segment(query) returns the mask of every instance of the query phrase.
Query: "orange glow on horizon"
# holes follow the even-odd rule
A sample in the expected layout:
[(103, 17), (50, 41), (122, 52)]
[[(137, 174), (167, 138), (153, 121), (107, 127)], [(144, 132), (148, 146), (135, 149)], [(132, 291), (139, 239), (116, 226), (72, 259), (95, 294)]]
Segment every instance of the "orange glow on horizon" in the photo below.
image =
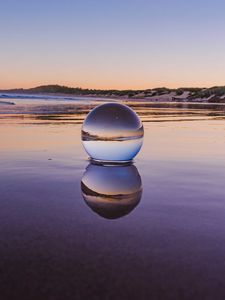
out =
[(197, 83), (179, 82), (175, 83), (165, 82), (145, 83), (137, 84), (121, 84), (116, 82), (111, 84), (107, 83), (101, 83), (103, 84), (95, 83), (79, 83), (75, 84), (71, 81), (60, 82), (62, 81), (50, 81), (46, 82), (42, 81), (36, 81), (32, 82), (30, 81), (26, 83), (25, 82), (5, 83), (0, 84), (0, 90), (15, 89), (21, 89), (19, 88), (26, 89), (33, 88), (38, 86), (53, 85), (58, 85), (70, 87), (75, 88), (91, 89), (108, 90), (114, 90), (112, 89), (121, 90), (139, 90), (152, 89), (162, 87), (171, 88), (171, 89), (175, 88), (188, 87), (193, 87), (208, 88), (214, 86), (223, 86), (225, 83), (211, 82), (206, 84), (202, 82)]

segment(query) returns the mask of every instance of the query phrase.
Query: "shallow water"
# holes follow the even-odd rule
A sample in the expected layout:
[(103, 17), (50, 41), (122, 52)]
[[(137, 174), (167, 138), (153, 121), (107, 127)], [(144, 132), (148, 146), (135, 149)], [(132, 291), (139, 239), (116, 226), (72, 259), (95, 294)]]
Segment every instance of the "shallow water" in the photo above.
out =
[[(121, 170), (98, 166), (90, 167), (89, 162), (80, 140), (81, 124), (87, 113), (98, 102), (58, 103), (24, 103), (17, 101), (17, 105), (0, 105), (0, 193), (0, 258), (0, 283), (1, 299), (223, 299), (225, 295), (224, 277), (225, 273), (225, 183), (225, 105), (128, 103), (139, 113), (144, 124), (145, 132), (144, 144), (134, 163), (134, 167), (126, 166)], [(81, 186), (82, 177), (85, 188)]]

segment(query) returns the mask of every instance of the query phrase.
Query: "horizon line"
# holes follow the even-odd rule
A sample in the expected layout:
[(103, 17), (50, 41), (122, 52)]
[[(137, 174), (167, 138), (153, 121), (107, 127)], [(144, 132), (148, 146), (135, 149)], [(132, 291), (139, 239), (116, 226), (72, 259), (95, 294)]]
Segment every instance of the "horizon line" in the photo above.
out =
[(145, 87), (147, 88), (92, 88), (88, 87), (74, 86), (56, 83), (52, 83), (50, 84), (43, 84), (37, 85), (30, 87), (22, 87), (0, 88), (0, 91), (20, 90), (28, 90), (42, 87), (53, 86), (57, 86), (69, 88), (87, 90), (105, 90), (109, 91), (113, 90), (122, 91), (130, 90), (134, 91), (143, 90), (151, 90), (163, 88), (171, 90), (176, 89), (183, 89), (194, 88), (205, 89), (217, 87), (221, 87), (225, 86), (225, 84), (223, 85), (219, 85), (199, 86), (185, 86), (169, 87), (165, 85), (166, 86)]

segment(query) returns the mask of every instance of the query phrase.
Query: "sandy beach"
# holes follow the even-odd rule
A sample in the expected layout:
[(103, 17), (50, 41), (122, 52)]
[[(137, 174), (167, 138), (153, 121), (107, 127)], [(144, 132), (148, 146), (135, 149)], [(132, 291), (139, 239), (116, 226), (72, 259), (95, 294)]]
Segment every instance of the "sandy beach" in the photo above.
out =
[(0, 135), (3, 142), (0, 146), (1, 167), (0, 174), (1, 205), (0, 216), (0, 231), (2, 242), (0, 247), (1, 263), (1, 298), (6, 299), (25, 299), (28, 294), (30, 299), (46, 299), (50, 294), (52, 299), (71, 298), (75, 295), (83, 299), (91, 299), (95, 292), (103, 300), (108, 290), (114, 300), (119, 293), (123, 299), (133, 298), (150, 299), (153, 292), (162, 298), (165, 292), (173, 299), (178, 299), (182, 290), (190, 298), (197, 294), (201, 298), (213, 297), (220, 299), (224, 292), (222, 283), (225, 269), (224, 258), (225, 199), (224, 186), (225, 167), (224, 158), (225, 147), (223, 142), (225, 113), (223, 105), (211, 105), (151, 104), (129, 103), (141, 116), (145, 130), (144, 148), (134, 160), (135, 174), (127, 169), (129, 176), (140, 176), (137, 185), (138, 197), (136, 202), (136, 192), (121, 197), (122, 180), (118, 191), (117, 182), (113, 187), (118, 195), (114, 200), (124, 199), (120, 205), (111, 205), (112, 196), (107, 198), (107, 177), (101, 175), (101, 167), (94, 170), (94, 177), (98, 174), (102, 179), (102, 190), (95, 190), (96, 197), (86, 195), (83, 199), (81, 182), (88, 183), (93, 177), (90, 171), (89, 162), (80, 140), (81, 125), (88, 111), (98, 103), (91, 101), (87, 103), (50, 103), (45, 100), (31, 104), (17, 100), (17, 104), (13, 106), (2, 105), (0, 111)]

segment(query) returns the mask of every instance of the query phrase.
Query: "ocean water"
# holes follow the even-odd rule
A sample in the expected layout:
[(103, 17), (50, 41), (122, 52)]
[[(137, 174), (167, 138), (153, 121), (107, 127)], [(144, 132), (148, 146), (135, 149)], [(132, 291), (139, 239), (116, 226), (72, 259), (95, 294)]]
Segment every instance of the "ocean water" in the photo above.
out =
[(225, 183), (225, 105), (181, 104), (135, 102), (126, 102), (140, 115), (145, 131), (145, 138), (142, 148), (131, 165), (119, 166), (100, 166), (91, 164), (80, 140), (81, 125), (88, 112), (100, 102), (91, 100), (67, 102), (38, 100), (16, 99), (16, 105), (0, 105), (0, 237), (0, 291), (1, 299), (158, 299), (224, 299), (225, 295), (224, 277), (225, 273)]

